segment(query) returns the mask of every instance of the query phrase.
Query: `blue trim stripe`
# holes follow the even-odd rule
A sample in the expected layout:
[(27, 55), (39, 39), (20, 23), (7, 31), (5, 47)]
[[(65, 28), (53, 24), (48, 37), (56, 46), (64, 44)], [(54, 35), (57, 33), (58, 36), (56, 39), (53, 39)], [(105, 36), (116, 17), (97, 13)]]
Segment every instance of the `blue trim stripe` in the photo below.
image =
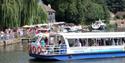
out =
[(85, 52), (81, 51), (77, 50), (78, 51), (73, 51), (73, 53), (78, 53), (76, 54), (81, 53), (101, 53), (105, 52), (103, 53), (110, 52), (124, 52), (124, 50), (122, 49), (115, 49), (117, 50), (113, 49), (111, 50), (96, 50), (84, 51)]
[(69, 60), (82, 59), (96, 58), (104, 58), (117, 57), (125, 57), (125, 52), (114, 52), (110, 53), (87, 53), (77, 54), (63, 55), (42, 55), (30, 54), (30, 56), (43, 59), (51, 60), (55, 59), (53, 60)]

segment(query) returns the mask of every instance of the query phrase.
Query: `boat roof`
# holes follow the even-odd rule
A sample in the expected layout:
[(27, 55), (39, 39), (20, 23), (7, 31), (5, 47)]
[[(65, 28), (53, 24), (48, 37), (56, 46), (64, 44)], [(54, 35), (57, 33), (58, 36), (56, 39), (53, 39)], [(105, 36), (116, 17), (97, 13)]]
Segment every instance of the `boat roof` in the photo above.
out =
[(112, 38), (125, 37), (125, 32), (88, 32), (84, 33), (59, 33), (57, 34), (64, 36), (62, 37), (72, 39), (75, 38)]

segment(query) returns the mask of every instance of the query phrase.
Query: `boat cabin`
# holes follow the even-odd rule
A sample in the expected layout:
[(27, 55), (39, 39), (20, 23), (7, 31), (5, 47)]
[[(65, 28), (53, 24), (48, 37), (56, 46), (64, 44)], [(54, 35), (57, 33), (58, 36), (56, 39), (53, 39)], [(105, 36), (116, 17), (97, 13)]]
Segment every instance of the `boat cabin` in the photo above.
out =
[[(71, 54), (86, 53), (95, 53), (112, 52), (121, 51), (125, 51), (125, 32), (88, 32), (86, 33), (60, 33), (48, 34), (50, 35), (46, 37), (46, 41), (44, 38), (45, 42), (44, 40), (45, 43), (43, 43), (42, 42), (43, 38), (41, 38), (46, 36), (42, 34), (37, 36), (37, 38), (34, 43), (42, 43), (42, 46), (42, 47), (39, 48), (43, 48), (47, 51), (46, 54)], [(37, 45), (35, 44), (35, 47), (37, 49), (39, 47), (38, 44)], [(31, 48), (33, 48), (34, 46), (33, 44), (31, 44)], [(41, 37), (39, 40), (38, 37)], [(44, 47), (43, 45), (44, 44)]]

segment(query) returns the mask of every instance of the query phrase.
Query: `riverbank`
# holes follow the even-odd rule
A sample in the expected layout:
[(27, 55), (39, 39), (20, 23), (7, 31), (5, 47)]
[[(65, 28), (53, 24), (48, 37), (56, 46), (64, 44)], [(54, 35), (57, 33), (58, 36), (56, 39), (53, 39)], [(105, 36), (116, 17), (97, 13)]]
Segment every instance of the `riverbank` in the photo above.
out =
[(19, 38), (13, 38), (15, 39), (4, 40), (0, 41), (0, 46), (11, 45), (12, 44), (21, 42), (21, 39)]

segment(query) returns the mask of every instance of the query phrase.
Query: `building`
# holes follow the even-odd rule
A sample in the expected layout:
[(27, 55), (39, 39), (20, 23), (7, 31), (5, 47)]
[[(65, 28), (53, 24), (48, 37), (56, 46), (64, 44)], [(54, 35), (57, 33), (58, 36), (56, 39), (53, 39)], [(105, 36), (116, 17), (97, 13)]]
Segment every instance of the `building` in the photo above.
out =
[(123, 11), (120, 12), (120, 11), (116, 13), (115, 15), (117, 19), (124, 19), (125, 17), (125, 12), (121, 12)]
[(56, 11), (52, 9), (50, 3), (48, 6), (43, 3), (42, 0), (39, 0), (38, 4), (42, 6), (43, 6), (44, 10), (47, 12), (48, 22), (49, 23), (54, 23), (56, 21), (55, 18), (55, 13)]
[(118, 12), (117, 11), (116, 16), (118, 19), (117, 18), (116, 22), (119, 28), (125, 28), (125, 12)]
[(125, 28), (125, 19), (119, 20), (121, 19), (117, 20), (116, 19), (117, 26), (120, 28)]
[(43, 8), (44, 8), (46, 12), (47, 10), (48, 18), (48, 23), (54, 23), (55, 21), (55, 13), (56, 11), (52, 9), (50, 3), (48, 6), (44, 4), (43, 3)]

